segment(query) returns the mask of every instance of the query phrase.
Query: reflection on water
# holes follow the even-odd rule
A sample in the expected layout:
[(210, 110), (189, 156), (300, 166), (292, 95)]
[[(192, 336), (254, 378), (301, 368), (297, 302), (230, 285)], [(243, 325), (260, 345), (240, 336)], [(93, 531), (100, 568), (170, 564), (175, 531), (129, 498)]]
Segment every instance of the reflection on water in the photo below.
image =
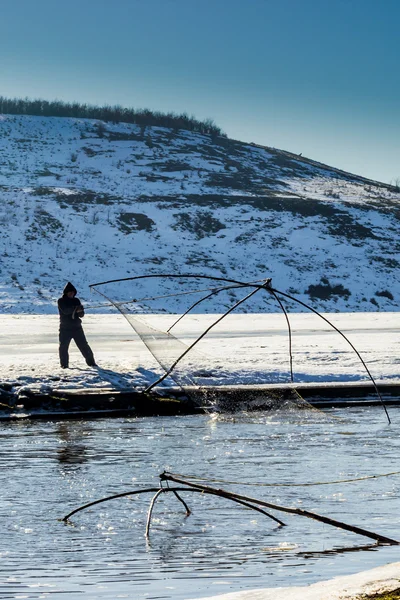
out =
[(59, 437), (60, 446), (57, 450), (56, 456), (59, 462), (65, 466), (70, 465), (78, 466), (88, 461), (87, 452), (87, 446), (82, 443), (87, 432), (90, 426), (83, 423), (76, 424), (72, 429), (69, 422), (61, 422), (57, 424), (57, 433)]
[[(399, 475), (364, 480), (360, 477), (398, 471), (400, 410), (391, 407), (392, 426), (386, 426), (381, 406), (328, 412), (323, 418), (316, 412), (261, 413), (225, 415), (83, 421), (3, 423), (0, 433), (0, 479), (1, 487), (0, 598), (46, 598), (60, 592), (69, 599), (82, 598), (188, 599), (253, 588), (298, 585), (370, 568), (398, 559), (398, 548), (370, 546), (367, 539), (299, 516), (276, 513), (288, 526), (281, 528), (265, 516), (221, 498), (193, 493), (180, 493), (193, 512), (186, 518), (184, 506), (171, 494), (161, 494), (154, 508), (149, 542), (144, 537), (148, 509), (153, 493), (126, 497), (99, 504), (72, 517), (73, 526), (67, 526), (58, 520), (76, 507), (106, 496), (159, 485), (158, 474), (165, 471), (201, 477), (211, 485), (286, 506), (303, 508), (392, 537), (400, 539), (400, 518), (398, 509)], [(325, 483), (357, 479), (346, 483)], [(324, 483), (313, 487), (304, 483)]]

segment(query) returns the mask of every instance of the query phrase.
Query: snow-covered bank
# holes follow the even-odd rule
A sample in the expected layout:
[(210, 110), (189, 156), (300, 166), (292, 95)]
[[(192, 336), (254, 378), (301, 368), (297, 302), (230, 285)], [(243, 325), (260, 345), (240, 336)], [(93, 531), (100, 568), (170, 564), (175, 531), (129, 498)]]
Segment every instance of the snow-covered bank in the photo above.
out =
[[(0, 115), (0, 246), (1, 266), (0, 299), (2, 313), (51, 314), (55, 303), (68, 279), (74, 283), (83, 299), (89, 293), (88, 284), (111, 279), (165, 273), (185, 273), (224, 276), (245, 282), (272, 276), (274, 286), (325, 312), (398, 310), (400, 249), (399, 191), (395, 188), (359, 177), (287, 152), (192, 132), (85, 119)], [(277, 304), (268, 294), (260, 293), (239, 310), (255, 312), (276, 312)], [(156, 284), (130, 283), (123, 299), (158, 296)], [(233, 305), (232, 290), (208, 299), (207, 310), (221, 312)], [(181, 294), (168, 299), (169, 310), (185, 312), (187, 298)], [(176, 283), (163, 280), (164, 293), (176, 293)], [(150, 305), (155, 312), (165, 309), (165, 297)], [(288, 302), (290, 309), (301, 311), (297, 304)]]
[[(70, 369), (64, 370), (59, 367), (58, 354), (58, 317), (54, 315), (0, 315), (0, 382), (13, 382), (37, 390), (47, 385), (61, 389), (114, 387), (120, 389), (148, 384), (162, 373), (161, 368), (129, 325), (121, 315), (101, 314), (85, 316), (84, 329), (101, 370), (88, 367), (72, 342)], [(290, 381), (287, 326), (282, 314), (252, 314), (248, 315), (229, 315), (196, 346), (196, 354), (192, 354), (190, 369), (194, 382), (208, 385), (278, 383)], [(362, 381), (369, 378), (359, 359), (346, 340), (315, 315), (291, 314), (294, 382)], [(345, 334), (360, 353), (376, 380), (400, 381), (400, 325), (397, 313), (339, 313), (325, 316)], [(176, 337), (189, 345), (216, 319), (218, 315), (195, 315), (184, 318), (174, 330)], [(146, 315), (145, 320), (164, 332), (177, 318), (172, 315)]]
[(354, 575), (339, 577), (326, 581), (319, 582), (308, 586), (296, 587), (274, 588), (244, 591), (209, 597), (208, 600), (345, 600), (356, 599), (364, 596), (391, 591), (400, 587), (400, 563), (396, 562), (367, 571), (364, 571)]

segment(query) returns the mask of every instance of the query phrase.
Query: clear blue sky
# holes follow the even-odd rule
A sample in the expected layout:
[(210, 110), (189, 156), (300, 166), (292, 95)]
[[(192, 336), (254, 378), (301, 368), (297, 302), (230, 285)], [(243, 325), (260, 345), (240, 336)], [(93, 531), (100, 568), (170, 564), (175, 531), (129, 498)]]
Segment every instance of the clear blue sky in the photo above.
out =
[(400, 0), (22, 0), (0, 0), (0, 93), (5, 96), (71, 100), (100, 104), (109, 103), (164, 111), (187, 112), (201, 119), (211, 117), (231, 137), (292, 151), (370, 178), (388, 182), (400, 177)]

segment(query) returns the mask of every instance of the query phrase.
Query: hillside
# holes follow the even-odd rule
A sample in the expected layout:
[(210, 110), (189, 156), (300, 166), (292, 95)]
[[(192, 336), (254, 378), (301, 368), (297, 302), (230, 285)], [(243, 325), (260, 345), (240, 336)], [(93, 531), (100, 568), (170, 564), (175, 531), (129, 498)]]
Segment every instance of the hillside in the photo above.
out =
[[(344, 172), (288, 152), (182, 130), (81, 119), (0, 115), (0, 313), (54, 313), (56, 300), (66, 281), (71, 280), (87, 303), (98, 301), (89, 296), (88, 283), (151, 273), (199, 273), (250, 281), (272, 276), (274, 286), (323, 311), (398, 311), (400, 244), (400, 195), (394, 188)], [(119, 290), (126, 299), (160, 291), (151, 280), (135, 287), (129, 284)], [(242, 310), (274, 313), (278, 308), (269, 296), (260, 294)], [(231, 292), (211, 300), (199, 310), (222, 311), (240, 296)], [(179, 312), (189, 305), (186, 297), (160, 299), (153, 307)], [(177, 282), (163, 282), (162, 293), (176, 290)]]

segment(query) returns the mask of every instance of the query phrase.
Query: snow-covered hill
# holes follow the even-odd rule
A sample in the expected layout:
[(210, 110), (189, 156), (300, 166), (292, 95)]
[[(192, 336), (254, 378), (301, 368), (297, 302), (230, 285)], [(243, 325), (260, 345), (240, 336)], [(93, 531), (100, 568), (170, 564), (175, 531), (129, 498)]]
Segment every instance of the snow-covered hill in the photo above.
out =
[[(398, 311), (400, 250), (400, 195), (391, 187), (326, 166), (288, 152), (181, 130), (108, 123), (83, 119), (0, 115), (0, 313), (53, 313), (56, 300), (67, 280), (72, 281), (88, 304), (99, 301), (89, 297), (89, 283), (151, 273), (200, 273), (249, 281), (272, 277), (274, 286), (323, 311)], [(252, 302), (243, 306), (243, 311), (265, 312), (278, 311), (270, 296), (257, 294)], [(122, 291), (129, 298), (158, 293), (153, 279), (136, 285), (126, 284)], [(233, 291), (213, 298), (198, 310), (222, 311), (238, 297)], [(185, 296), (159, 300), (155, 308), (180, 312), (189, 305)], [(164, 294), (184, 287), (184, 282), (167, 281), (161, 286)]]

